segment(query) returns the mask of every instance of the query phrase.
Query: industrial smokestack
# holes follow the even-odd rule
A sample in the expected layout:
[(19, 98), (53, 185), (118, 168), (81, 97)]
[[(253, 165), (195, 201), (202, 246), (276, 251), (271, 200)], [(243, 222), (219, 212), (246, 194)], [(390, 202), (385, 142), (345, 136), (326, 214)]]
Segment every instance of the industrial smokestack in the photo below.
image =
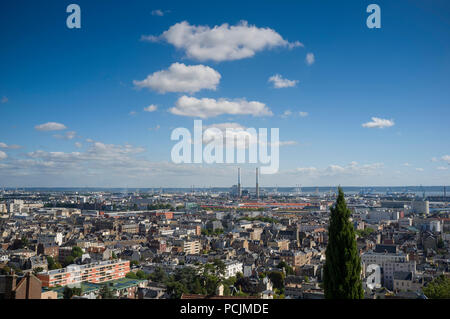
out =
[(257, 166), (256, 171), (256, 198), (259, 199), (259, 169)]
[(238, 197), (241, 197), (242, 194), (241, 189), (241, 179), (240, 172), (240, 168), (238, 168)]

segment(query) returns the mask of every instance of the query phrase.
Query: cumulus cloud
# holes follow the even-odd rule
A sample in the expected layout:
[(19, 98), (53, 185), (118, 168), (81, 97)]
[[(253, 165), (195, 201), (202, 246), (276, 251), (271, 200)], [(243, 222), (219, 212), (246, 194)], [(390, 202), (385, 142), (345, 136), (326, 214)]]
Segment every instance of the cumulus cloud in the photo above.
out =
[(273, 83), (273, 87), (275, 88), (279, 88), (294, 87), (298, 82), (298, 80), (289, 80), (284, 78), (280, 75), (278, 74), (274, 74), (276, 75), (271, 76), (268, 81)]
[(6, 153), (2, 151), (0, 151), (0, 160), (6, 159), (8, 157)]
[(160, 40), (166, 41), (178, 49), (182, 50), (186, 53), (187, 57), (201, 61), (209, 60), (218, 61), (235, 60), (252, 57), (257, 52), (276, 47), (285, 47), (292, 48), (304, 45), (299, 42), (290, 42), (286, 40), (274, 30), (269, 28), (259, 28), (253, 25), (249, 25), (245, 20), (236, 25), (232, 26), (226, 23), (212, 28), (208, 26), (200, 26), (190, 25), (187, 21), (183, 21), (172, 26), (158, 37), (152, 36), (143, 36), (141, 40), (154, 42)]
[(421, 172), (425, 170), (422, 168), (416, 168), (415, 170)]
[(300, 111), (299, 114), (299, 116), (303, 117), (307, 117), (309, 115), (308, 112)]
[(362, 127), (369, 128), (382, 128), (391, 127), (395, 124), (393, 120), (384, 119), (376, 117), (372, 117), (370, 122), (364, 123), (363, 122)]
[(176, 101), (175, 106), (169, 109), (171, 113), (176, 115), (206, 118), (213, 117), (224, 114), (235, 115), (269, 116), (273, 115), (269, 108), (263, 103), (256, 101), (248, 101), (245, 99), (240, 99), (230, 100), (223, 98), (219, 99), (205, 98), (198, 99), (194, 97), (182, 96)]
[(173, 63), (168, 69), (155, 72), (142, 81), (133, 81), (134, 85), (141, 88), (146, 88), (154, 90), (160, 93), (173, 92), (183, 92), (194, 93), (204, 89), (216, 90), (216, 88), (220, 81), (221, 76), (217, 71), (210, 67), (202, 65), (195, 65), (189, 66), (182, 63)]
[[(272, 146), (271, 142), (261, 141), (258, 140), (258, 131), (253, 132), (244, 126), (238, 123), (232, 122), (228, 122), (226, 123), (220, 123), (209, 125), (203, 126), (203, 142), (208, 143), (211, 141), (220, 139), (222, 137), (224, 146), (229, 145), (233, 147), (242, 148), (247, 148), (251, 145), (260, 143), (263, 145), (267, 144), (268, 146)], [(275, 145), (279, 147), (284, 146), (293, 145), (298, 144), (294, 141), (280, 141)], [(228, 134), (228, 140), (227, 137), (227, 132)]]
[(157, 106), (152, 104), (144, 108), (144, 111), (147, 112), (153, 112), (157, 110)]
[(450, 168), (443, 166), (439, 166), (438, 168), (437, 166), (437, 170), (447, 170)]
[(62, 130), (66, 129), (66, 126), (63, 124), (55, 122), (48, 122), (43, 124), (37, 125), (36, 124), (35, 129), (39, 131), (53, 131)]
[(22, 147), (19, 145), (9, 145), (5, 143), (1, 142), (0, 143), (0, 148), (9, 149), (18, 149)]
[(305, 60), (308, 65), (312, 65), (315, 61), (315, 57), (313, 53), (307, 53)]

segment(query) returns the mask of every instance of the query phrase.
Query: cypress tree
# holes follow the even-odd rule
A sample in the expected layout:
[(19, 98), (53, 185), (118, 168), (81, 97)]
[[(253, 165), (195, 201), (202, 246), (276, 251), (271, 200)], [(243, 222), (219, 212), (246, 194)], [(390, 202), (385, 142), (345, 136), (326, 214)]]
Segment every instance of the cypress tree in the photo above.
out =
[(355, 232), (352, 224), (349, 219), (351, 213), (346, 204), (343, 191), (341, 187), (338, 188), (339, 193), (336, 203), (331, 209), (331, 213), (328, 234), (328, 244), (326, 250), (326, 260), (324, 268), (324, 286), (325, 298), (330, 299), (362, 299), (364, 295), (361, 278), (361, 262), (356, 243)]

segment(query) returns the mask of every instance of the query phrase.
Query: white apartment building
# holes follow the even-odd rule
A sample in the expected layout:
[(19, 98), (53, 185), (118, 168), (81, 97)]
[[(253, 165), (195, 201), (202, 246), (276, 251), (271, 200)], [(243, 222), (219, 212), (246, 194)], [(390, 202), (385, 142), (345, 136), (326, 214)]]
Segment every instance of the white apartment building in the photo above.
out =
[(236, 275), (238, 272), (243, 273), (243, 263), (238, 261), (232, 260), (226, 260), (225, 262), (224, 260), (225, 266), (225, 272), (224, 276), (226, 279), (231, 277), (236, 276)]
[(391, 290), (394, 288), (394, 272), (412, 272), (414, 277), (416, 270), (416, 261), (409, 261), (408, 255), (406, 255), (403, 253), (392, 254), (388, 253), (383, 253), (367, 252), (361, 255), (361, 259), (363, 264), (363, 268), (364, 274), (366, 268), (371, 264), (375, 264), (379, 265), (382, 269), (382, 280), (383, 286)]

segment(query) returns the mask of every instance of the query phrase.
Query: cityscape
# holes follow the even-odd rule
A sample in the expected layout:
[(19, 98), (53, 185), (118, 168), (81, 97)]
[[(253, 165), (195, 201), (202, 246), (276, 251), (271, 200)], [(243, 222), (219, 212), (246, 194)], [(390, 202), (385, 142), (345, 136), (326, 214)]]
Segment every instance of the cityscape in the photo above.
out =
[(1, 1), (0, 6), (0, 28), (3, 42), (0, 52), (0, 296), (2, 306), (15, 300), (55, 300), (55, 304), (92, 302), (136, 302), (140, 300), (180, 315), (278, 315), (277, 307), (306, 305), (306, 300), (367, 300), (372, 307), (379, 300), (413, 300), (419, 305), (450, 299), (450, 76), (450, 3), (444, 0), (350, 1), (178, 1), (115, 1), (88, 0), (48, 1)]
[[(224, 190), (205, 189), (93, 190), (51, 190), (3, 189), (0, 194), (2, 285), (2, 298), (61, 299), (65, 298), (200, 299), (204, 298), (307, 299), (324, 299), (323, 276), (331, 207), (337, 199), (337, 189), (304, 191), (300, 186), (282, 191), (275, 188), (259, 188), (256, 169), (254, 187), (242, 187), (239, 167), (236, 172), (236, 184)], [(345, 195), (355, 232), (357, 249), (361, 257), (364, 298), (373, 299), (405, 298), (410, 299), (443, 298), (430, 288), (442, 277), (449, 275), (450, 197), (443, 185), (440, 193), (435, 186), (429, 196), (430, 187), (405, 187), (403, 191), (380, 191), (361, 188)], [(367, 267), (372, 264), (381, 265), (380, 281), (375, 285), (369, 286)]]

